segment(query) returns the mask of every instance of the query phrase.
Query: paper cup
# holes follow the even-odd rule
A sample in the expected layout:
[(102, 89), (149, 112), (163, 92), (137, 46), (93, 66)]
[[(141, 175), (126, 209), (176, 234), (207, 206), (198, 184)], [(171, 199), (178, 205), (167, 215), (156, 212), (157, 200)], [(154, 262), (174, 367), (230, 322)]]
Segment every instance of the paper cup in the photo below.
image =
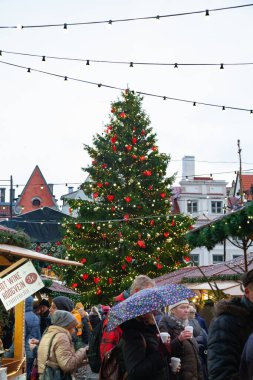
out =
[(166, 343), (167, 342), (170, 335), (169, 333), (165, 332), (161, 332), (160, 335), (163, 343)]
[(185, 331), (187, 331), (191, 332), (191, 338), (193, 334), (193, 326), (188, 325), (188, 326), (185, 327)]
[(181, 359), (176, 357), (171, 357), (171, 369), (173, 373), (176, 373), (179, 365), (180, 365), (181, 361)]

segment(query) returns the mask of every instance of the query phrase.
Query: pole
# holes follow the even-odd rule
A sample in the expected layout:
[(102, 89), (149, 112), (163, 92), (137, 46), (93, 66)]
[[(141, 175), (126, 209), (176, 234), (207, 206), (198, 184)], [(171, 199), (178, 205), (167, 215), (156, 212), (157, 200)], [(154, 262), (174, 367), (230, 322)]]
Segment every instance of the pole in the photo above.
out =
[(239, 161), (239, 175), (240, 191), (240, 196), (241, 206), (243, 203), (243, 195), (242, 178), (242, 169), (241, 154), (242, 148), (241, 150), (240, 144), (240, 140), (237, 140), (238, 149)]
[(13, 214), (13, 179), (11, 174), (10, 179), (10, 220), (12, 220)]

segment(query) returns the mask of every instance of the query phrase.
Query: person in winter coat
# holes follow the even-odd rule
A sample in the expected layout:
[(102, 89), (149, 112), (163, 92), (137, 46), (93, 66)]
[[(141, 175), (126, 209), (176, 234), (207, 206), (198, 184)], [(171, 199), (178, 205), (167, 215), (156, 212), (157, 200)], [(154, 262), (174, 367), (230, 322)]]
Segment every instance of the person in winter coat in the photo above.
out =
[(41, 299), (43, 300), (41, 301), (38, 308), (39, 310), (40, 324), (41, 334), (42, 336), (44, 332), (48, 327), (51, 323), (51, 319), (49, 314), (49, 310), (50, 306), (49, 301), (45, 299)]
[(88, 314), (84, 309), (83, 305), (81, 303), (77, 303), (76, 305), (76, 309), (77, 309), (81, 317), (82, 325), (82, 340), (85, 346), (86, 345), (87, 345), (89, 340), (90, 330), (91, 332), (90, 328), (91, 326), (89, 321)]
[(183, 300), (173, 305), (169, 305), (169, 309), (170, 315), (166, 315), (162, 317), (159, 323), (159, 328), (161, 332), (168, 332), (171, 337), (171, 356), (181, 358), (181, 369), (179, 373), (172, 375), (171, 379), (184, 380), (203, 380), (203, 375), (198, 350), (198, 345), (195, 339), (190, 332), (185, 330), (185, 326), (188, 326), (189, 304), (188, 300)]
[(89, 314), (89, 320), (91, 324), (93, 330), (99, 323), (100, 323), (102, 319), (97, 307), (96, 306), (92, 306), (91, 310)]
[(241, 357), (240, 370), (240, 378), (244, 380), (252, 380), (253, 378), (253, 334), (251, 334), (248, 339), (244, 347), (243, 352)]
[(66, 311), (57, 310), (51, 317), (52, 324), (45, 333), (40, 342), (38, 349), (38, 372), (40, 376), (45, 371), (45, 363), (47, 360), (50, 343), (52, 341), (51, 349), (49, 354), (48, 365), (52, 367), (58, 367), (65, 373), (73, 374), (79, 366), (82, 366), (84, 361), (86, 358), (86, 348), (80, 348), (79, 350), (75, 351), (72, 341), (71, 335), (75, 330), (77, 322), (74, 316), (70, 312)]
[[(26, 379), (29, 380), (34, 359), (33, 353), (30, 349), (29, 341), (32, 339), (39, 340), (40, 340), (41, 336), (40, 327), (40, 320), (38, 316), (33, 312), (33, 303), (34, 301), (32, 296), (29, 296), (25, 301), (25, 342), (26, 364)], [(14, 344), (12, 344), (9, 350), (4, 356), (7, 357), (13, 357), (14, 355)]]
[(149, 313), (144, 316), (135, 318), (120, 325), (122, 329), (123, 333), (122, 337), (119, 343), (122, 355), (122, 362), (120, 361), (120, 367), (127, 371), (127, 375), (126, 380), (166, 380), (170, 379), (170, 372), (169, 368), (170, 354), (168, 347), (162, 342), (157, 330), (152, 313)]
[(239, 371), (240, 361), (244, 346), (249, 336), (253, 331), (253, 270), (243, 273), (242, 280), (244, 288), (244, 296), (241, 298), (237, 298), (227, 301), (220, 301), (216, 306), (216, 317), (213, 321), (210, 327), (208, 337), (208, 368), (209, 380), (239, 380), (240, 378)]

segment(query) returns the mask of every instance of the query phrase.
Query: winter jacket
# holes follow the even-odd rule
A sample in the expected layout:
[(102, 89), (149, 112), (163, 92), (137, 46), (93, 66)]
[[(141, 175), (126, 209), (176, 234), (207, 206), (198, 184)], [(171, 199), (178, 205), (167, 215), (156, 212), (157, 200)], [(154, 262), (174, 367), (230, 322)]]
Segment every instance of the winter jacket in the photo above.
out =
[(249, 335), (253, 332), (253, 304), (244, 297), (242, 299), (238, 298), (227, 301), (220, 301), (216, 307), (216, 313), (217, 317), (213, 320), (209, 330), (208, 343), (208, 366), (209, 380), (245, 380), (244, 378), (240, 378), (239, 373), (240, 360), (243, 349)]
[(145, 325), (143, 320), (133, 319), (122, 324), (121, 327), (123, 331), (123, 334), (119, 344), (121, 348), (124, 366), (128, 374), (127, 380), (166, 380), (170, 379), (169, 374), (169, 366), (168, 364), (170, 357), (169, 353), (164, 348), (164, 344), (158, 338), (156, 325)]
[(181, 369), (178, 375), (172, 375), (172, 379), (185, 380), (203, 380), (203, 376), (201, 366), (201, 364), (198, 352), (198, 345), (195, 338), (188, 339), (182, 342), (179, 341), (178, 337), (184, 329), (183, 324), (177, 319), (169, 315), (165, 315), (159, 322), (159, 328), (161, 332), (168, 332), (171, 337), (171, 356), (175, 357), (179, 357), (181, 360)]
[(40, 316), (40, 324), (41, 336), (42, 336), (44, 332), (48, 327), (49, 326), (51, 325), (51, 320), (49, 312), (49, 310), (46, 311), (42, 314)]
[(93, 330), (101, 321), (101, 318), (97, 315), (99, 314), (91, 313), (89, 315), (89, 320), (91, 324)]
[(41, 374), (43, 373), (45, 367), (45, 363), (47, 359), (49, 347), (51, 339), (53, 340), (50, 352), (48, 365), (52, 367), (60, 367), (64, 372), (71, 373), (75, 371), (77, 367), (81, 366), (83, 361), (86, 356), (85, 350), (86, 349), (82, 348), (75, 352), (73, 345), (71, 336), (69, 332), (65, 329), (61, 327), (52, 324), (44, 334), (40, 342), (38, 349), (38, 373)]
[(40, 340), (41, 336), (40, 331), (40, 320), (38, 316), (33, 312), (33, 297), (27, 297), (25, 301), (25, 349), (26, 357), (30, 359), (33, 358), (33, 353), (30, 349), (29, 343), (29, 339), (34, 338)]
[(244, 347), (244, 349), (241, 357), (240, 372), (240, 378), (244, 380), (253, 380), (253, 334), (251, 334), (248, 339)]

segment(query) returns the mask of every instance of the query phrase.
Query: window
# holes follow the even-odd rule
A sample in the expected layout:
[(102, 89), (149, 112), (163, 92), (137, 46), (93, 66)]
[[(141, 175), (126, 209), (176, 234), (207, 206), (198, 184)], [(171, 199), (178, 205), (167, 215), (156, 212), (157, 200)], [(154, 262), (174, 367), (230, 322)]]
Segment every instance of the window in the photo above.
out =
[(198, 202), (195, 200), (188, 200), (187, 203), (187, 212), (192, 214), (193, 213), (197, 213), (198, 211)]
[(215, 255), (214, 253), (213, 258), (213, 264), (219, 263), (224, 261), (224, 256), (222, 255)]
[(191, 257), (192, 264), (193, 266), (196, 265), (198, 266), (199, 264), (199, 254), (192, 254), (190, 255)]
[(32, 201), (32, 205), (36, 207), (39, 207), (41, 203), (40, 199), (36, 198), (35, 197)]
[(242, 257), (242, 255), (233, 255), (233, 259), (235, 259), (239, 257)]
[(221, 201), (211, 201), (211, 212), (214, 214), (218, 214), (222, 213), (223, 209), (222, 211), (223, 207), (223, 202)]

